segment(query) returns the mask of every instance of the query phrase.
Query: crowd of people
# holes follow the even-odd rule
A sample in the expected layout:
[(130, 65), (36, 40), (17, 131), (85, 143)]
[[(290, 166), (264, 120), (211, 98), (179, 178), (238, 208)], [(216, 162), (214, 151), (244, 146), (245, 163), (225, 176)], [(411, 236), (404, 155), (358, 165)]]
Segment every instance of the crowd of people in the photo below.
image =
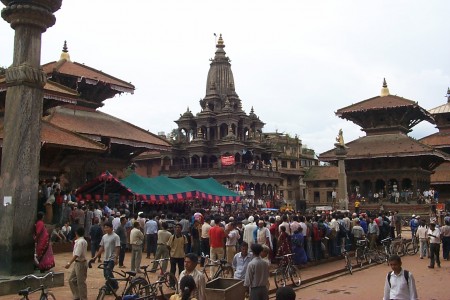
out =
[[(234, 277), (244, 281), (244, 285), (249, 288), (249, 299), (263, 299), (261, 295), (268, 295), (269, 267), (271, 263), (278, 263), (281, 256), (292, 253), (294, 265), (302, 266), (309, 262), (340, 255), (344, 250), (354, 249), (358, 239), (368, 238), (371, 248), (377, 247), (381, 240), (389, 236), (393, 238), (402, 234), (402, 219), (397, 211), (385, 213), (315, 212), (310, 214), (288, 213), (261, 210), (257, 208), (244, 210), (226, 214), (200, 209), (174, 215), (169, 212), (156, 211), (140, 212), (133, 214), (125, 204), (110, 208), (107, 203), (77, 203), (70, 201), (64, 201), (62, 218), (64, 227), (57, 226), (50, 237), (42, 232), (43, 214), (39, 214), (36, 230), (37, 247), (36, 252), (37, 264), (41, 270), (47, 270), (54, 266), (50, 241), (73, 241), (79, 246), (68, 266), (76, 264), (69, 281), (73, 293), (83, 300), (85, 285), (86, 276), (81, 265), (86, 265), (86, 255), (81, 239), (89, 241), (91, 249), (91, 259), (106, 262), (105, 278), (112, 277), (112, 271), (115, 266), (140, 273), (140, 267), (143, 257), (156, 259), (170, 258), (170, 272), (178, 277), (180, 286), (182, 277), (190, 276), (194, 279), (195, 287), (190, 294), (201, 300), (205, 299), (205, 287), (206, 281), (203, 274), (196, 269), (197, 264), (203, 267), (205, 255), (209, 255), (212, 260), (225, 259), (234, 268)], [(443, 245), (443, 258), (448, 260), (450, 245), (450, 217), (447, 213), (444, 227), (428, 224), (418, 216), (413, 216), (410, 222), (412, 237), (418, 237), (421, 245), (420, 257), (430, 256), (430, 267), (440, 266), (439, 251), (441, 240)], [(132, 255), (130, 268), (124, 265), (124, 255)], [(167, 271), (168, 263), (163, 261), (162, 270)], [(153, 272), (157, 267), (156, 262), (153, 266)], [(189, 282), (182, 283), (189, 287)]]

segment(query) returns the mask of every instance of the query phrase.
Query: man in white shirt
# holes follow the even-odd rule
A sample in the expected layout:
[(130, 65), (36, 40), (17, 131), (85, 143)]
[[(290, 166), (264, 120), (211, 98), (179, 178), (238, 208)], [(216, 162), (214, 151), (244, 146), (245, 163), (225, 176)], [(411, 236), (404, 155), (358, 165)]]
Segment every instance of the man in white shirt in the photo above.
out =
[(436, 228), (436, 224), (434, 222), (430, 222), (430, 227), (427, 232), (429, 240), (430, 256), (430, 264), (427, 268), (434, 268), (434, 267), (435, 261), (440, 269), (440, 267), (441, 267), (439, 254), (440, 250), (441, 237), (440, 239), (440, 237), (441, 233), (439, 229), (440, 228)]
[(120, 212), (118, 212), (115, 215), (115, 217), (112, 221), (113, 229), (114, 233), (120, 225)]
[(389, 265), (393, 271), (388, 273), (385, 283), (383, 300), (396, 299), (403, 299), (414, 300), (418, 299), (415, 283), (414, 277), (409, 271), (402, 269), (402, 265), (401, 258), (397, 255), (392, 255), (389, 259)]
[(203, 273), (196, 269), (198, 262), (198, 256), (193, 253), (189, 253), (185, 255), (184, 261), (184, 265), (185, 269), (180, 273), (179, 278), (179, 285), (182, 278), (186, 275), (192, 276), (196, 284), (196, 288), (193, 294), (193, 298), (200, 300), (206, 300), (205, 288), (206, 286), (206, 279)]
[(144, 227), (144, 231), (146, 236), (146, 245), (147, 249), (146, 250), (147, 254), (146, 258), (150, 259), (150, 254), (153, 254), (154, 259), (156, 257), (157, 239), (158, 227), (158, 223), (154, 220), (154, 216), (150, 214), (149, 220), (145, 223)]
[(236, 249), (237, 243), (240, 237), (238, 230), (236, 228), (236, 223), (232, 222), (231, 222), (227, 225), (228, 227), (229, 233), (228, 233), (226, 241), (226, 252), (227, 262), (231, 264), (234, 257), (236, 253)]
[(281, 226), (284, 226), (286, 229), (286, 233), (289, 235), (293, 234), (292, 233), (289, 222), (288, 221), (288, 217), (287, 215), (283, 215), (282, 218), (282, 222), (279, 226), (278, 228), (279, 230), (277, 231), (281, 232)]
[(245, 226), (243, 236), (243, 241), (247, 242), (250, 248), (251, 246), (251, 245), (255, 243), (254, 237), (253, 233), (257, 226), (254, 221), (254, 217), (252, 216), (251, 215), (248, 219), (249, 223)]
[(427, 256), (429, 250), (428, 249), (428, 228), (426, 225), (425, 220), (421, 221), (419, 226), (415, 234), (415, 235), (419, 240), (419, 244), (420, 248), (419, 251), (420, 259), (422, 259)]
[(86, 260), (87, 250), (87, 242), (84, 238), (84, 233), (85, 231), (83, 227), (79, 227), (76, 231), (76, 239), (74, 245), (73, 251), (73, 255), (70, 261), (66, 264), (65, 268), (68, 269), (72, 263), (75, 263), (69, 278), (69, 285), (74, 299), (87, 300), (87, 287), (86, 283), (87, 275), (87, 264)]
[[(210, 218), (208, 217), (206, 217), (204, 222), (201, 228), (201, 238), (200, 242), (201, 252), (205, 255), (209, 255), (210, 253), (209, 233), (209, 231), (211, 228), (210, 222)], [(203, 267), (205, 258), (204, 260), (203, 256), (201, 259), (201, 266)]]

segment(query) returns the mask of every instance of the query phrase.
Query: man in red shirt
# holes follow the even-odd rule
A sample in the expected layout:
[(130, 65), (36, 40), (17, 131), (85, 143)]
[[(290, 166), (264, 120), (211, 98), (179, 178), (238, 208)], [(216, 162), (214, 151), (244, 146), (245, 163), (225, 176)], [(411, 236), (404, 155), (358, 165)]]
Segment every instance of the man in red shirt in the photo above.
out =
[[(224, 243), (226, 236), (226, 234), (224, 228), (220, 227), (220, 218), (215, 218), (214, 223), (215, 221), (215, 226), (213, 227), (209, 230), (210, 246), (210, 254), (211, 260), (216, 260), (225, 258), (224, 257)], [(211, 274), (214, 274), (215, 270), (211, 270), (214, 272)]]

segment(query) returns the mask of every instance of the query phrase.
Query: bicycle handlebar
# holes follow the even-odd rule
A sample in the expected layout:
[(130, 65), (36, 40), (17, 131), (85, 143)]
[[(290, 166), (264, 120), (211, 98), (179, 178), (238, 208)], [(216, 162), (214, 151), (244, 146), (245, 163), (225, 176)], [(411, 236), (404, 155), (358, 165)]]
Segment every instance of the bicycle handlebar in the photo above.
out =
[(50, 275), (52, 276), (52, 281), (54, 277), (54, 273), (55, 272), (51, 271), (49, 272), (45, 275), (41, 277), (37, 276), (36, 276), (33, 274), (27, 275), (20, 279), (22, 281), (27, 280), (25, 279), (29, 279), (31, 278), (36, 279), (40, 281), (45, 279), (46, 278)]

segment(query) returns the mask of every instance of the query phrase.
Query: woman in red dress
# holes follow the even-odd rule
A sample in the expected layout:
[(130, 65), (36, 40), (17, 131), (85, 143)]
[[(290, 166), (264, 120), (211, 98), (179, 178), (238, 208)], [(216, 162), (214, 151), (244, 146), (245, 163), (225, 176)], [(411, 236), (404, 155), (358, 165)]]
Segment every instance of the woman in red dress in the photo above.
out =
[(281, 231), (278, 238), (277, 245), (278, 246), (277, 255), (279, 257), (288, 254), (292, 253), (291, 247), (288, 234), (286, 232), (286, 227), (284, 226), (280, 226), (280, 229)]
[(44, 212), (39, 212), (37, 218), (35, 226), (35, 237), (34, 235), (35, 243), (35, 262), (37, 267), (42, 273), (54, 267), (55, 265), (54, 258), (50, 241), (50, 237), (46, 228), (43, 220), (44, 216)]

